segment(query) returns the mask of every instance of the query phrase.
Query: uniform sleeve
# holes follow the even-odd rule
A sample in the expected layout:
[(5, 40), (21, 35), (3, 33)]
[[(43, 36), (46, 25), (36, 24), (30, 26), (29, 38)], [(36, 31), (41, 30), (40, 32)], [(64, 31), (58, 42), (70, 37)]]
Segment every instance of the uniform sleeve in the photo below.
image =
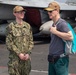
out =
[(6, 29), (6, 35), (7, 33), (6, 38), (6, 46), (8, 50), (13, 51), (17, 54), (20, 54), (20, 51), (16, 46), (13, 41), (13, 35), (11, 34), (12, 32), (12, 30), (10, 26), (9, 25)]
[(30, 30), (29, 41), (29, 49), (28, 54), (31, 54), (31, 51), (34, 46), (33, 38), (32, 31), (31, 27), (30, 26)]

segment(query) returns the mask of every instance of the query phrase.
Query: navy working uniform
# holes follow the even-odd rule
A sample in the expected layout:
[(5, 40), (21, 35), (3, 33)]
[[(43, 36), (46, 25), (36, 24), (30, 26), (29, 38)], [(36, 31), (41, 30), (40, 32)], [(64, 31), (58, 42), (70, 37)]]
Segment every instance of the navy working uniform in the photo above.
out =
[(12, 22), (7, 26), (6, 31), (7, 32), (6, 37), (6, 45), (9, 52), (9, 58), (8, 67), (8, 71), (9, 75), (29, 75), (29, 74), (31, 70), (31, 58), (30, 57), (31, 51), (34, 45), (33, 40), (32, 30), (30, 24), (24, 21), (23, 20), (23, 19), (25, 15), (24, 15), (26, 11), (22, 6), (18, 6), (18, 5), (14, 7), (13, 10), (13, 14), (15, 17), (15, 21)]
[(29, 74), (31, 70), (31, 59), (30, 58), (27, 60), (22, 60), (17, 56), (21, 53), (25, 54), (29, 54), (30, 55), (31, 54), (31, 50), (33, 47), (33, 40), (31, 28), (29, 24), (23, 21), (22, 25), (21, 26), (17, 24), (19, 23), (14, 22), (10, 23), (7, 28), (7, 29), (6, 44), (7, 48), (9, 51), (9, 58), (8, 67), (8, 71), (10, 75), (29, 75)]

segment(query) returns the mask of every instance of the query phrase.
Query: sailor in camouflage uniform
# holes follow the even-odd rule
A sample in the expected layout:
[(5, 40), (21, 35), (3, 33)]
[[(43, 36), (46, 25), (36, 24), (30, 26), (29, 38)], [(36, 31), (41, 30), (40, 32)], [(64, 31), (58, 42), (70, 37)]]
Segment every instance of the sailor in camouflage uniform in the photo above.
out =
[(9, 75), (29, 75), (29, 74), (31, 70), (31, 59), (30, 58), (31, 50), (33, 47), (33, 43), (34, 45), (33, 40), (32, 33), (30, 25), (26, 22), (22, 20), (24, 17), (25, 9), (23, 7), (19, 6), (15, 6), (13, 10), (13, 13), (16, 18), (16, 21), (10, 23), (6, 29), (7, 31), (6, 40), (6, 44), (7, 48), (9, 51), (9, 56), (8, 69)]

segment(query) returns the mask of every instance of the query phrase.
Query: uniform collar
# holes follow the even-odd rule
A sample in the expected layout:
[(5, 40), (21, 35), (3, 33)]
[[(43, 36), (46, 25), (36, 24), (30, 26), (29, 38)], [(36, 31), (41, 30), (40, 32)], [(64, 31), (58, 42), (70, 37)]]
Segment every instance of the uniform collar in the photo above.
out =
[(14, 22), (15, 27), (23, 27), (21, 28), (25, 27), (24, 20), (21, 25), (19, 24), (15, 21)]

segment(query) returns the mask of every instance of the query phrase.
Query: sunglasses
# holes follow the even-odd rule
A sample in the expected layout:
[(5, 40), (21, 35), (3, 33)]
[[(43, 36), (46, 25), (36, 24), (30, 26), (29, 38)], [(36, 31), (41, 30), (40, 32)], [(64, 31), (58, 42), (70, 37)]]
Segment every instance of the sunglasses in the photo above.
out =
[(51, 13), (54, 11), (47, 11)]
[(25, 15), (25, 11), (24, 10), (22, 11), (14, 12), (16, 13), (23, 14), (24, 13)]
[(52, 13), (52, 12), (56, 10), (57, 9), (51, 11), (47, 11), (51, 13)]

